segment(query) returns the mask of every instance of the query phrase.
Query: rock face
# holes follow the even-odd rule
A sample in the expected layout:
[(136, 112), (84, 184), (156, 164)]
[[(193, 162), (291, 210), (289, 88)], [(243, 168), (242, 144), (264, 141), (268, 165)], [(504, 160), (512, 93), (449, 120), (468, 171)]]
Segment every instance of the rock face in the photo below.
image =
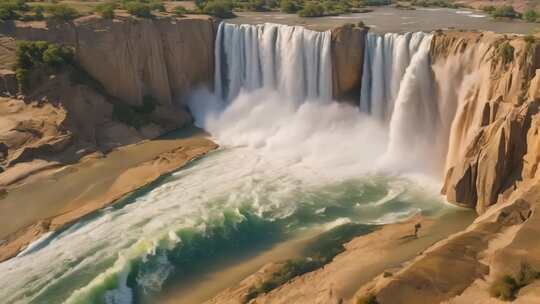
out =
[(364, 27), (359, 27), (351, 25), (344, 25), (344, 26), (333, 29), (331, 35), (332, 64), (333, 72), (333, 96), (335, 100), (350, 102), (357, 105), (359, 102), (363, 63), (365, 41), (365, 37), (368, 29)]
[[(436, 75), (464, 80), (453, 89), (457, 92), (455, 98), (455, 116), (452, 123), (446, 165), (445, 184), (442, 191), (451, 202), (476, 208), (477, 212), (481, 213), (514, 190), (519, 182), (535, 176), (538, 163), (538, 114), (538, 82), (540, 78), (535, 77), (536, 68), (540, 68), (540, 45), (520, 37), (509, 37), (487, 33), (469, 33), (452, 32), (436, 35), (434, 37), (431, 51)], [(441, 93), (447, 94), (448, 89), (440, 88)], [(439, 79), (439, 83), (449, 83)]]
[[(6, 170), (0, 179), (0, 187), (48, 166), (41, 163), (70, 163), (89, 153), (98, 150), (105, 152), (116, 147), (155, 137), (183, 126), (192, 120), (185, 104), (186, 95), (197, 86), (211, 86), (213, 78), (214, 21), (206, 17), (194, 18), (172, 18), (141, 19), (120, 16), (111, 21), (90, 15), (70, 23), (22, 22), (4, 22), (0, 28), (0, 96), (4, 96), (0, 113), (5, 118), (0, 125), (0, 140), (6, 148), (0, 161), (3, 170), (21, 163), (30, 163), (40, 160), (40, 164), (19, 166), (24, 169)], [(14, 98), (19, 90), (13, 67), (15, 60), (15, 40), (41, 40), (70, 45), (75, 48), (77, 67), (51, 75), (36, 75), (36, 80), (24, 93), (24, 97)], [(151, 122), (137, 129), (120, 122), (113, 117), (114, 104), (141, 105), (149, 95), (156, 105), (151, 115)], [(73, 72), (78, 69), (84, 71), (85, 75)], [(93, 79), (88, 81), (86, 73)]]
[(131, 105), (141, 105), (144, 95), (152, 95), (161, 105), (181, 104), (190, 90), (199, 85), (211, 85), (213, 77), (214, 22), (207, 17), (195, 18), (175, 18), (137, 19), (129, 17), (119, 17), (114, 20), (101, 19), (95, 15), (78, 19), (71, 23), (49, 24), (42, 22), (17, 22), (0, 26), (0, 34), (26, 40), (43, 40), (72, 45), (76, 48), (77, 61), (89, 74), (103, 85), (109, 94)]

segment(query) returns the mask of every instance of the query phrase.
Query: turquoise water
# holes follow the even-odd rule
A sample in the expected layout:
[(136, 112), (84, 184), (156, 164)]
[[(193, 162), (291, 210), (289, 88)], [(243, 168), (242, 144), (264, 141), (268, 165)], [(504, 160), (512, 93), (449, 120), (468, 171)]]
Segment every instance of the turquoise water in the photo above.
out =
[(340, 180), (314, 177), (309, 170), (296, 168), (290, 164), (266, 160), (249, 148), (237, 148), (218, 151), (134, 194), (115, 206), (102, 210), (67, 229), (42, 240), (34, 250), (0, 264), (1, 284), (0, 296), (9, 303), (128, 303), (152, 302), (166, 288), (173, 288), (194, 274), (204, 270), (217, 256), (230, 255), (250, 257), (261, 253), (307, 229), (317, 228), (324, 231), (346, 223), (357, 223), (375, 225), (399, 221), (420, 213), (427, 216), (434, 216), (451, 210), (431, 188), (427, 188), (413, 178), (400, 176), (368, 175)]

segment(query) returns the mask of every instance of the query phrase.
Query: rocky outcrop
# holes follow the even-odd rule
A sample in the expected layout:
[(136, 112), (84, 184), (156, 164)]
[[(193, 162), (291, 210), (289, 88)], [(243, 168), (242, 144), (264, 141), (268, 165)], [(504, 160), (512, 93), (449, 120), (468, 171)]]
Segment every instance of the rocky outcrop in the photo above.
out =
[(211, 85), (213, 78), (213, 59), (214, 27), (213, 21), (207, 17), (191, 18), (175, 18), (171, 17), (151, 19), (140, 19), (129, 17), (119, 17), (113, 20), (108, 20), (93, 16), (78, 19), (71, 23), (22, 22), (6, 23), (0, 26), (0, 34), (26, 40), (43, 40), (75, 46), (78, 64), (103, 85), (109, 94), (131, 105), (140, 105), (145, 95), (152, 95), (161, 105), (181, 104), (190, 90), (199, 85)]
[[(452, 32), (436, 35), (433, 40), (432, 51), (436, 74), (440, 77), (461, 77), (462, 83), (452, 89), (459, 91), (455, 98), (455, 117), (452, 123), (446, 165), (445, 184), (442, 191), (451, 202), (476, 208), (478, 213), (485, 212), (491, 206), (510, 194), (520, 182), (535, 175), (540, 151), (536, 149), (538, 138), (535, 132), (538, 119), (537, 115), (540, 104), (538, 98), (538, 78), (534, 77), (537, 68), (540, 68), (540, 45), (534, 41), (526, 40), (522, 37), (510, 37), (486, 33), (469, 33)], [(451, 69), (440, 67), (443, 65), (453, 65)], [(443, 87), (445, 82), (438, 79)]]
[(333, 80), (333, 96), (335, 100), (344, 101), (355, 104), (359, 103), (360, 92), (365, 42), (365, 37), (368, 30), (367, 28), (350, 24), (335, 28), (331, 31), (331, 40)]

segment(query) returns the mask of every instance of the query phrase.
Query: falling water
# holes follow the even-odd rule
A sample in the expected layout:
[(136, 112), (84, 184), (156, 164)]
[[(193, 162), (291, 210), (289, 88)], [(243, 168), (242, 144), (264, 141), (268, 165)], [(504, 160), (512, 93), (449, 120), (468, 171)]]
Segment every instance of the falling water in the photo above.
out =
[(300, 102), (306, 99), (320, 99), (329, 101), (332, 95), (331, 78), (330, 37), (330, 31), (322, 32), (311, 31), (298, 26), (289, 26), (273, 24), (255, 25), (237, 25), (221, 23), (218, 30), (215, 52), (216, 63), (215, 76), (215, 92), (224, 99), (230, 101), (239, 95), (241, 90), (250, 91), (261, 88), (274, 89), (296, 102)]
[(381, 159), (382, 166), (435, 173), (440, 164), (440, 159), (435, 159), (432, 155), (439, 155), (437, 149), (443, 149), (435, 143), (440, 131), (440, 116), (434, 78), (429, 53), (432, 35), (421, 32), (401, 34), (390, 33), (383, 35), (367, 33), (360, 101), (360, 110), (381, 122), (388, 130), (388, 145), (385, 155)]
[(423, 46), (428, 45), (432, 35), (421, 32), (412, 33), (400, 34), (390, 33), (383, 35), (368, 33), (366, 38), (366, 42), (362, 80), (360, 104), (361, 111), (368, 113), (382, 121), (389, 121), (394, 110), (394, 105), (400, 89), (407, 69), (411, 64), (413, 58)]

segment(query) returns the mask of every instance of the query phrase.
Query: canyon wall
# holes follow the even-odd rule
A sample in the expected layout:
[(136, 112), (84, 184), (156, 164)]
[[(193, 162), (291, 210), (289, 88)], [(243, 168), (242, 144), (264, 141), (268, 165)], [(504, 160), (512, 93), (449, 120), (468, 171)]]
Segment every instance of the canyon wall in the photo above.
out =
[[(0, 111), (5, 123), (0, 126), (0, 169), (9, 171), (0, 176), (0, 186), (7, 185), (42, 169), (54, 165), (70, 163), (89, 153), (97, 151), (106, 152), (113, 148), (156, 137), (191, 123), (192, 119), (185, 103), (188, 94), (198, 86), (212, 87), (213, 75), (214, 21), (207, 17), (142, 19), (119, 16), (113, 20), (106, 20), (93, 15), (65, 23), (37, 22), (2, 22), (0, 28), (0, 89), (3, 106)], [(16, 40), (41, 40), (74, 46), (76, 66), (49, 74), (44, 71), (34, 71), (30, 85), (20, 96), (13, 68), (15, 61)], [(143, 125), (133, 124), (117, 117), (144, 103), (145, 98), (150, 98), (155, 107), (152, 113), (145, 118)]]
[(108, 93), (126, 103), (140, 105), (145, 95), (152, 95), (161, 105), (169, 105), (176, 102), (180, 103), (193, 88), (202, 85), (211, 85), (213, 80), (214, 21), (208, 17), (192, 18), (174, 18), (138, 19), (127, 17), (119, 17), (113, 20), (102, 19), (96, 16), (89, 16), (67, 23), (25, 22), (5, 23), (0, 28), (0, 34), (24, 40), (43, 40), (71, 45), (76, 48), (77, 61), (87, 72), (104, 86)]
[(508, 196), (520, 182), (535, 177), (538, 164), (538, 105), (538, 82), (540, 78), (534, 76), (540, 65), (540, 45), (532, 38), (499, 35), (491, 33), (467, 32), (447, 32), (434, 35), (431, 52), (434, 69), (439, 85), (439, 100), (446, 106), (444, 116), (454, 118), (451, 124), (446, 162), (445, 184), (442, 191), (451, 202), (475, 208), (478, 213), (484, 213), (487, 208)]

